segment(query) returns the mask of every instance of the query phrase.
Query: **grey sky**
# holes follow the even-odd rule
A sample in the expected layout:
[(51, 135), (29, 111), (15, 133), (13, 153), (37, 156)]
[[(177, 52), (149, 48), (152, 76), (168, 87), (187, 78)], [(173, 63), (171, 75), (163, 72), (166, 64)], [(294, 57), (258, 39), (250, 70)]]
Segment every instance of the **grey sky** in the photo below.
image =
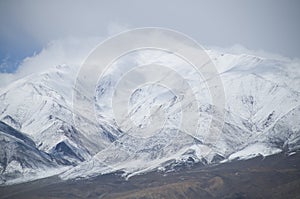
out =
[[(212, 46), (227, 47), (237, 44), (244, 46), (252, 50), (262, 50), (290, 57), (300, 57), (300, 22), (300, 1), (294, 0), (279, 0), (275, 1), (265, 0), (238, 1), (234, 0), (227, 1), (171, 0), (166, 1), (158, 0), (145, 1), (141, 0), (127, 0), (79, 1), (35, 1), (31, 0), (19, 1), (14, 0), (10, 1), (0, 0), (0, 60), (13, 63), (41, 50), (50, 41), (67, 37), (104, 37), (112, 29), (124, 26), (131, 28), (149, 26), (156, 26), (174, 29), (182, 32), (196, 39), (200, 44)], [(6, 67), (13, 67), (8, 64)]]

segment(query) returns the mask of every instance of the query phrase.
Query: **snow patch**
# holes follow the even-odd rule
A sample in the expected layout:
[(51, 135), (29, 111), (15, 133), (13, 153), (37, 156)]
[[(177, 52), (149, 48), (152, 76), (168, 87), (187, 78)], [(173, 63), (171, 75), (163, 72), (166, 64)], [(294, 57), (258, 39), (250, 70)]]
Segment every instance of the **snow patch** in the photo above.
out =
[(251, 145), (250, 145), (239, 151), (234, 153), (229, 156), (228, 160), (240, 159), (241, 160), (249, 159), (255, 157), (259, 155), (266, 156), (278, 153), (279, 153), (283, 150), (277, 148), (271, 147), (266, 144), (262, 143), (256, 143)]

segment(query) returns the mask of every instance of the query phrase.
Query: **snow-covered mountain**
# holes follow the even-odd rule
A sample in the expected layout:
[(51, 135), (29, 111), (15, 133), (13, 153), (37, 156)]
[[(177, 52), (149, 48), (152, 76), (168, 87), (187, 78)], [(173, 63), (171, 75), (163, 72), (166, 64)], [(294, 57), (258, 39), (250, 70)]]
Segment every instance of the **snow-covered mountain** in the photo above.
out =
[[(234, 159), (250, 158), (259, 155), (268, 155), (286, 150), (296, 150), (299, 146), (299, 86), (290, 82), (298, 83), (299, 73), (292, 64), (286, 61), (266, 59), (249, 55), (240, 55), (224, 54), (214, 51), (208, 51), (209, 54), (219, 70), (224, 86), (226, 97), (226, 103), (225, 122), (221, 133), (216, 139), (209, 139), (211, 132), (207, 131), (211, 113), (217, 111), (210, 101), (205, 87), (197, 82), (192, 75), (188, 73), (188, 77), (193, 87), (202, 87), (199, 102), (200, 121), (199, 132), (191, 135), (176, 130), (176, 125), (180, 120), (180, 110), (177, 105), (181, 102), (166, 91), (153, 86), (149, 86), (139, 89), (133, 94), (130, 102), (132, 106), (127, 117), (137, 121), (137, 127), (133, 127), (132, 132), (140, 132), (140, 126), (144, 126), (151, 116), (149, 109), (158, 112), (160, 108), (167, 114), (168, 122), (175, 125), (165, 129), (161, 130), (151, 137), (136, 137), (126, 134), (122, 136), (108, 148), (98, 153), (90, 160), (61, 175), (63, 178), (84, 177), (120, 170), (125, 171), (128, 176), (166, 166), (166, 164), (180, 164), (187, 161), (198, 162), (208, 164), (221, 161), (225, 162)], [(152, 52), (143, 55), (137, 65), (146, 65), (148, 60), (159, 59), (162, 65), (170, 63), (171, 55), (158, 55)], [(106, 90), (109, 94), (109, 88), (100, 85), (109, 85), (113, 88), (113, 78), (108, 78), (110, 83), (100, 83), (99, 91)], [(180, 74), (185, 74), (185, 66), (172, 58)], [(193, 106), (193, 101), (182, 107), (182, 110)], [(99, 98), (99, 102), (105, 94), (101, 92)]]
[[(58, 66), (41, 74), (35, 74), (14, 82), (6, 88), (0, 91), (0, 120), (23, 134), (21, 141), (14, 135), (2, 131), (5, 137), (0, 140), (6, 143), (3, 150), (17, 144), (27, 154), (34, 153), (33, 163), (38, 158), (42, 159), (37, 167), (29, 166), (38, 170), (45, 167), (64, 168), (67, 164), (73, 167), (60, 175), (64, 179), (94, 176), (119, 170), (124, 171), (128, 177), (135, 174), (157, 169), (164, 169), (170, 165), (179, 164), (186, 162), (208, 164), (253, 157), (259, 155), (268, 155), (286, 150), (291, 151), (300, 148), (300, 100), (300, 77), (299, 64), (293, 61), (287, 60), (268, 59), (250, 55), (225, 54), (214, 50), (207, 51), (219, 71), (226, 95), (225, 118), (224, 124), (217, 127), (223, 132), (212, 140), (208, 127), (212, 113), (218, 115), (218, 109), (212, 104), (207, 86), (191, 72), (187, 68), (186, 64), (170, 54), (164, 53), (155, 53), (148, 51), (132, 56), (125, 57), (123, 61), (115, 64), (99, 83), (96, 92), (96, 109), (98, 113), (98, 123), (72, 109), (72, 95), (77, 69), (69, 66)], [(154, 62), (164, 65), (172, 65), (176, 71), (185, 77), (197, 95), (197, 102), (200, 106), (195, 108), (193, 100), (181, 106), (182, 98), (176, 97), (169, 91), (161, 87), (148, 85), (137, 90), (131, 95), (128, 114), (124, 119), (123, 126), (127, 127), (128, 131), (138, 133), (141, 128), (146, 127), (151, 118), (152, 114), (163, 112), (166, 116), (166, 127), (158, 131), (150, 137), (141, 137), (119, 130), (112, 115), (112, 108), (109, 99), (113, 92), (118, 78), (121, 74), (114, 68), (148, 64)], [(199, 118), (198, 131), (193, 134), (187, 134), (177, 129), (181, 116), (181, 110), (197, 109), (200, 114)], [(5, 153), (1, 155), (3, 168), (14, 168), (18, 172), (24, 168), (22, 159), (18, 159), (21, 166), (17, 166), (14, 158), (7, 159)], [(137, 126), (133, 127), (127, 125), (128, 118), (134, 120)], [(83, 100), (95, 100), (86, 98), (80, 91), (75, 91), (82, 95)], [(1, 169), (3, 179), (8, 169)], [(73, 117), (77, 117), (79, 124), (74, 124)], [(21, 153), (15, 150), (16, 158)]]
[(6, 181), (20, 177), (24, 177), (28, 176), (33, 175), (39, 170), (41, 171), (50, 170), (57, 167), (57, 162), (53, 161), (53, 157), (37, 149), (35, 143), (28, 137), (9, 126), (2, 122), (0, 122), (0, 158), (0, 170), (1, 174), (0, 181), (1, 184)]
[[(91, 158), (95, 154), (110, 144), (115, 138), (118, 131), (112, 126), (104, 122), (101, 125), (90, 122), (88, 118), (84, 118), (73, 112), (71, 104), (73, 77), (75, 72), (70, 67), (62, 66), (58, 66), (41, 74), (35, 74), (19, 80), (10, 85), (1, 92), (0, 102), (1, 112), (0, 117), (2, 121), (19, 131), (31, 139), (39, 151), (47, 153), (60, 161), (58, 166), (65, 165), (76, 165), (81, 162)], [(81, 128), (78, 124), (75, 128), (73, 120), (74, 115), (82, 120), (85, 126)], [(14, 163), (8, 160), (7, 165)]]

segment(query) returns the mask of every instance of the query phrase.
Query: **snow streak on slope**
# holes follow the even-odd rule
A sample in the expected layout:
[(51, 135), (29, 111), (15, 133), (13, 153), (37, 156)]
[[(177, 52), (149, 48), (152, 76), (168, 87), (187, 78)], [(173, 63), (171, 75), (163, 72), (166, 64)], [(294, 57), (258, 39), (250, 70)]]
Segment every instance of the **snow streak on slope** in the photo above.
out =
[(28, 180), (33, 179), (54, 175), (63, 171), (68, 167), (58, 167), (58, 165), (61, 160), (54, 157), (48, 154), (37, 149), (35, 143), (31, 139), (9, 126), (2, 122), (0, 122), (0, 174), (1, 172), (0, 180), (0, 184), (5, 183), (12, 183), (28, 181)]

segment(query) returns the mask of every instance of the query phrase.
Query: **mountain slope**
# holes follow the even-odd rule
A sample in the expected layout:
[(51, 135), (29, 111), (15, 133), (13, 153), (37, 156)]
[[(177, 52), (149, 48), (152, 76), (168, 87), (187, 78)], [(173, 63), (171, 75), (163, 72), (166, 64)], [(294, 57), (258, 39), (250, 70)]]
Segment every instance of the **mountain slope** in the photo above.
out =
[[(200, 124), (196, 133), (190, 135), (176, 129), (180, 116), (180, 110), (194, 106), (192, 101), (179, 109), (180, 99), (175, 99), (165, 91), (154, 86), (147, 86), (136, 90), (131, 99), (128, 115), (125, 119), (132, 118), (137, 126), (128, 128), (133, 132), (142, 132), (140, 127), (147, 126), (147, 121), (151, 116), (151, 111), (156, 112), (164, 112), (169, 123), (172, 128), (166, 128), (158, 131), (151, 137), (137, 137), (125, 134), (106, 149), (98, 153), (90, 160), (61, 175), (63, 179), (82, 177), (88, 177), (120, 170), (125, 171), (125, 175), (129, 177), (136, 174), (154, 170), (159, 167), (163, 169), (168, 168), (168, 164), (178, 164), (189, 161), (196, 163), (209, 164), (219, 162), (226, 162), (235, 159), (245, 159), (260, 155), (269, 155), (283, 151), (292, 151), (298, 148), (300, 131), (299, 124), (299, 110), (300, 100), (299, 85), (288, 85), (286, 81), (296, 82), (300, 71), (294, 71), (290, 67), (291, 63), (285, 61), (266, 59), (248, 55), (224, 55), (217, 52), (208, 52), (218, 68), (225, 88), (226, 100), (225, 122), (220, 135), (214, 139), (210, 139), (210, 132), (205, 124), (210, 122), (211, 113), (217, 111), (209, 99), (199, 100)], [(114, 89), (114, 78), (107, 77), (100, 85), (98, 98), (101, 99)], [(170, 59), (165, 59), (165, 55), (147, 54), (142, 58), (147, 59), (152, 56), (160, 60), (162, 65), (167, 64)], [(185, 74), (184, 70), (187, 66), (183, 64), (176, 67), (180, 74)], [(143, 60), (138, 60), (139, 64), (145, 64)], [(196, 88), (204, 85), (192, 84)], [(104, 89), (101, 85), (111, 85)], [(205, 88), (201, 91), (206, 97)], [(280, 77), (287, 74), (290, 78)], [(233, 60), (228, 63), (228, 56)], [(189, 76), (190, 81), (195, 77)]]
[(298, 198), (300, 191), (300, 172), (299, 170), (300, 158), (299, 154), (288, 155), (283, 153), (264, 157), (259, 156), (255, 158), (247, 160), (235, 161), (225, 164), (215, 165), (204, 167), (200, 165), (195, 165), (189, 168), (185, 168), (177, 172), (172, 172), (168, 173), (162, 172), (152, 172), (142, 175), (138, 175), (126, 180), (120, 176), (120, 173), (109, 174), (88, 179), (74, 180), (63, 181), (56, 176), (32, 182), (4, 187), (0, 187), (0, 195), (4, 198), (73, 198), (111, 198), (115, 199), (136, 198), (192, 198), (215, 198), (274, 198), (278, 199), (287, 198)]
[(4, 183), (4, 182), (18, 178), (26, 178), (30, 177), (32, 178), (40, 172), (45, 172), (59, 168), (59, 160), (56, 160), (48, 154), (37, 149), (35, 143), (29, 138), (23, 134), (4, 123), (0, 122), (0, 179), (0, 184)]
[[(2, 92), (0, 96), (0, 116), (1, 120), (21, 131), (32, 138), (40, 150), (57, 155), (60, 153), (69, 161), (75, 164), (89, 158), (97, 152), (105, 148), (109, 143), (115, 139), (115, 135), (118, 131), (105, 122), (100, 125), (92, 123), (88, 118), (83, 118), (72, 111), (71, 101), (73, 81), (72, 79), (74, 72), (71, 68), (64, 66), (59, 66), (41, 74), (35, 74), (15, 82)], [(82, 128), (78, 125), (74, 125), (73, 117), (79, 117), (82, 122)]]
[[(60, 176), (64, 179), (95, 176), (120, 170), (125, 171), (124, 175), (128, 177), (141, 173), (158, 169), (165, 170), (177, 167), (175, 165), (200, 163), (204, 165), (230, 161), (234, 159), (245, 159), (260, 155), (269, 155), (283, 151), (292, 151), (299, 148), (300, 130), (299, 123), (300, 105), (299, 70), (296, 70), (299, 65), (293, 61), (269, 59), (248, 55), (225, 54), (217, 51), (207, 51), (218, 70), (224, 87), (226, 98), (224, 126), (220, 111), (212, 104), (209, 89), (203, 80), (196, 77), (194, 72), (188, 70), (189, 65), (172, 54), (149, 51), (145, 51), (133, 56), (124, 57), (125, 61), (115, 63), (105, 76), (98, 83), (95, 95), (98, 124), (72, 108), (72, 92), (79, 94), (81, 99), (91, 102), (95, 99), (89, 99), (79, 90), (73, 91), (76, 74), (76, 68), (65, 66), (57, 66), (41, 74), (35, 74), (12, 83), (0, 92), (0, 120), (22, 132), (25, 137), (29, 137), (41, 153), (47, 153), (61, 165), (70, 165), (74, 167)], [(110, 98), (116, 86), (118, 78), (122, 75), (118, 70), (120, 65), (130, 71), (132, 66), (149, 64), (149, 60), (155, 60), (162, 65), (170, 65), (185, 78), (195, 93), (196, 99), (186, 100), (183, 105), (184, 97), (179, 97), (162, 87), (150, 85), (144, 86), (136, 90), (130, 97), (128, 114), (125, 116), (122, 124), (128, 131), (122, 133), (113, 116)], [(156, 131), (150, 136), (139, 136), (143, 128), (147, 128), (152, 118), (152, 113), (164, 113), (166, 120), (166, 126)], [(199, 123), (195, 126), (191, 120), (192, 134), (179, 129), (182, 111), (196, 110), (199, 114)], [(222, 132), (215, 137), (209, 130), (212, 115), (217, 115), (217, 125), (214, 130)], [(135, 125), (131, 126), (128, 120), (133, 120)], [(79, 122), (75, 123), (74, 116)], [(12, 140), (9, 145), (14, 145)]]

